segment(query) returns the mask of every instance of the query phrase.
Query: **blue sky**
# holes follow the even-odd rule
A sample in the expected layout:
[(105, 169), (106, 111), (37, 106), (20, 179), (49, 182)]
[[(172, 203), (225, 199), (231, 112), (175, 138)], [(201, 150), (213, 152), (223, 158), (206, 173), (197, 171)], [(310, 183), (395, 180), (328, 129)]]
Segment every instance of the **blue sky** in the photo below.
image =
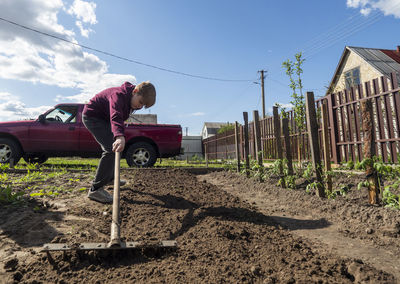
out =
[(37, 117), (42, 112), (60, 102), (85, 102), (104, 88), (120, 85), (125, 81), (138, 82), (149, 80), (157, 87), (157, 102), (154, 107), (138, 112), (157, 114), (159, 123), (181, 124), (183, 128), (188, 127), (189, 135), (199, 135), (204, 122), (242, 122), (242, 112), (258, 109), (261, 113), (261, 88), (253, 82), (259, 80), (258, 70), (267, 70), (265, 86), (267, 112), (276, 103), (289, 104), (291, 92), (288, 86), (289, 81), (281, 65), (288, 58), (293, 59), (296, 52), (303, 51), (305, 59), (303, 79), (305, 91), (314, 91), (316, 96), (324, 95), (345, 45), (392, 49), (400, 44), (397, 34), (400, 26), (400, 0), (295, 0), (279, 1), (255, 0), (251, 1), (219, 0), (186, 1), (182, 0), (122, 0), (104, 1), (60, 0), (1, 0), (0, 5), (0, 17), (28, 27), (125, 58), (162, 68), (199, 76), (217, 79), (246, 81), (229, 81), (209, 80), (185, 76), (126, 61), (35, 33), (0, 20), (0, 121)]

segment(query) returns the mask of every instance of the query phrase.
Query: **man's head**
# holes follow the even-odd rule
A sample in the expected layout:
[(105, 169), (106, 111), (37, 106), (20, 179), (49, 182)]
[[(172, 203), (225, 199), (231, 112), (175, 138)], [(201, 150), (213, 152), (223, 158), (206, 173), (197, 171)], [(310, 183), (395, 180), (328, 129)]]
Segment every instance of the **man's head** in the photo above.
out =
[(131, 102), (131, 108), (134, 110), (138, 110), (142, 108), (143, 107), (148, 108), (155, 104), (156, 98), (156, 91), (154, 85), (152, 84), (148, 81), (141, 83), (137, 85), (133, 91)]

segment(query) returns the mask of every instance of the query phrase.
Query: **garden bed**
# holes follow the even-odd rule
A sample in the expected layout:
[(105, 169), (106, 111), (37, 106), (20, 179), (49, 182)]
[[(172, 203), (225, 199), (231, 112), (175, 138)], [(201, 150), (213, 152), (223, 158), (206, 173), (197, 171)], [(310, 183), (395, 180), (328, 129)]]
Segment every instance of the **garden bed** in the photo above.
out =
[[(90, 201), (86, 197), (86, 191), (94, 172), (64, 172), (58, 176), (44, 177), (42, 181), (33, 179), (23, 180), (24, 173), (8, 173), (8, 179), (21, 181), (12, 186), (35, 194), (22, 204), (2, 206), (0, 214), (1, 245), (0, 250), (0, 279), (5, 282), (40, 283), (82, 283), (183, 283), (344, 283), (362, 282), (369, 283), (396, 283), (395, 277), (355, 257), (344, 257), (322, 249), (307, 239), (294, 235), (273, 218), (245, 200), (235, 192), (227, 192), (225, 185), (215, 185), (207, 181), (207, 177), (217, 180), (236, 183), (249, 196), (269, 185), (245, 179), (232, 173), (213, 173), (198, 176), (185, 170), (175, 169), (148, 170), (122, 170), (122, 177), (128, 180), (128, 184), (121, 188), (121, 215), (122, 223), (121, 236), (128, 241), (153, 241), (157, 239), (175, 239), (179, 245), (177, 250), (160, 254), (145, 251), (141, 253), (124, 255), (117, 257), (90, 254), (80, 257), (74, 253), (52, 253), (55, 263), (51, 265), (44, 254), (39, 252), (42, 243), (55, 242), (77, 243), (82, 242), (108, 242), (111, 220), (111, 205), (104, 205)], [(271, 185), (271, 191), (281, 194)]]

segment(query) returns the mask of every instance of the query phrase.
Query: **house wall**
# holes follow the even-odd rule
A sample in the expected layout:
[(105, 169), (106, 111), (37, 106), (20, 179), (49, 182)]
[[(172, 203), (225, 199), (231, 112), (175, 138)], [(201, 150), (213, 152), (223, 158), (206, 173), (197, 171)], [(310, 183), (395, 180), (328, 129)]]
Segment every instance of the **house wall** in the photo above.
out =
[(157, 115), (155, 114), (131, 114), (127, 121), (129, 123), (138, 123), (153, 124), (157, 124)]
[(356, 67), (360, 67), (360, 81), (361, 83), (369, 81), (383, 75), (379, 72), (354, 52), (350, 51), (350, 53), (346, 60), (340, 73), (340, 77), (338, 81), (333, 89), (333, 93), (344, 90), (346, 85), (345, 84), (345, 80), (344, 73)]
[(191, 158), (195, 155), (196, 155), (201, 158), (203, 158), (202, 140), (202, 136), (182, 136), (182, 142), (181, 146), (184, 150), (184, 154), (180, 155), (178, 159), (186, 159), (186, 157)]
[(202, 139), (206, 139), (208, 135), (207, 130), (207, 129), (204, 125), (203, 128), (201, 132)]

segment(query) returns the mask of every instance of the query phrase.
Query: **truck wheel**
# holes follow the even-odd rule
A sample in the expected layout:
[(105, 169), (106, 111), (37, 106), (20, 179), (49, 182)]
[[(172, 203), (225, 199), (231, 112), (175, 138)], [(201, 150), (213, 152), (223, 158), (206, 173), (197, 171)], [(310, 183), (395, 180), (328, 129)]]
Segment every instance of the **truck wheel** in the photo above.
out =
[(48, 157), (43, 154), (39, 154), (37, 155), (24, 155), (23, 158), (27, 163), (29, 163), (36, 164), (34, 163), (42, 164), (48, 160)]
[(11, 139), (7, 138), (0, 138), (0, 163), (10, 163), (11, 158), (12, 159), (14, 160), (14, 164), (17, 164), (21, 157), (21, 151), (19, 145)]
[(135, 166), (136, 167), (149, 167), (153, 166), (157, 159), (157, 155), (155, 150), (153, 146), (148, 143), (144, 142), (138, 142), (133, 144), (128, 148), (128, 149), (126, 153), (126, 160), (129, 166), (131, 167)]

